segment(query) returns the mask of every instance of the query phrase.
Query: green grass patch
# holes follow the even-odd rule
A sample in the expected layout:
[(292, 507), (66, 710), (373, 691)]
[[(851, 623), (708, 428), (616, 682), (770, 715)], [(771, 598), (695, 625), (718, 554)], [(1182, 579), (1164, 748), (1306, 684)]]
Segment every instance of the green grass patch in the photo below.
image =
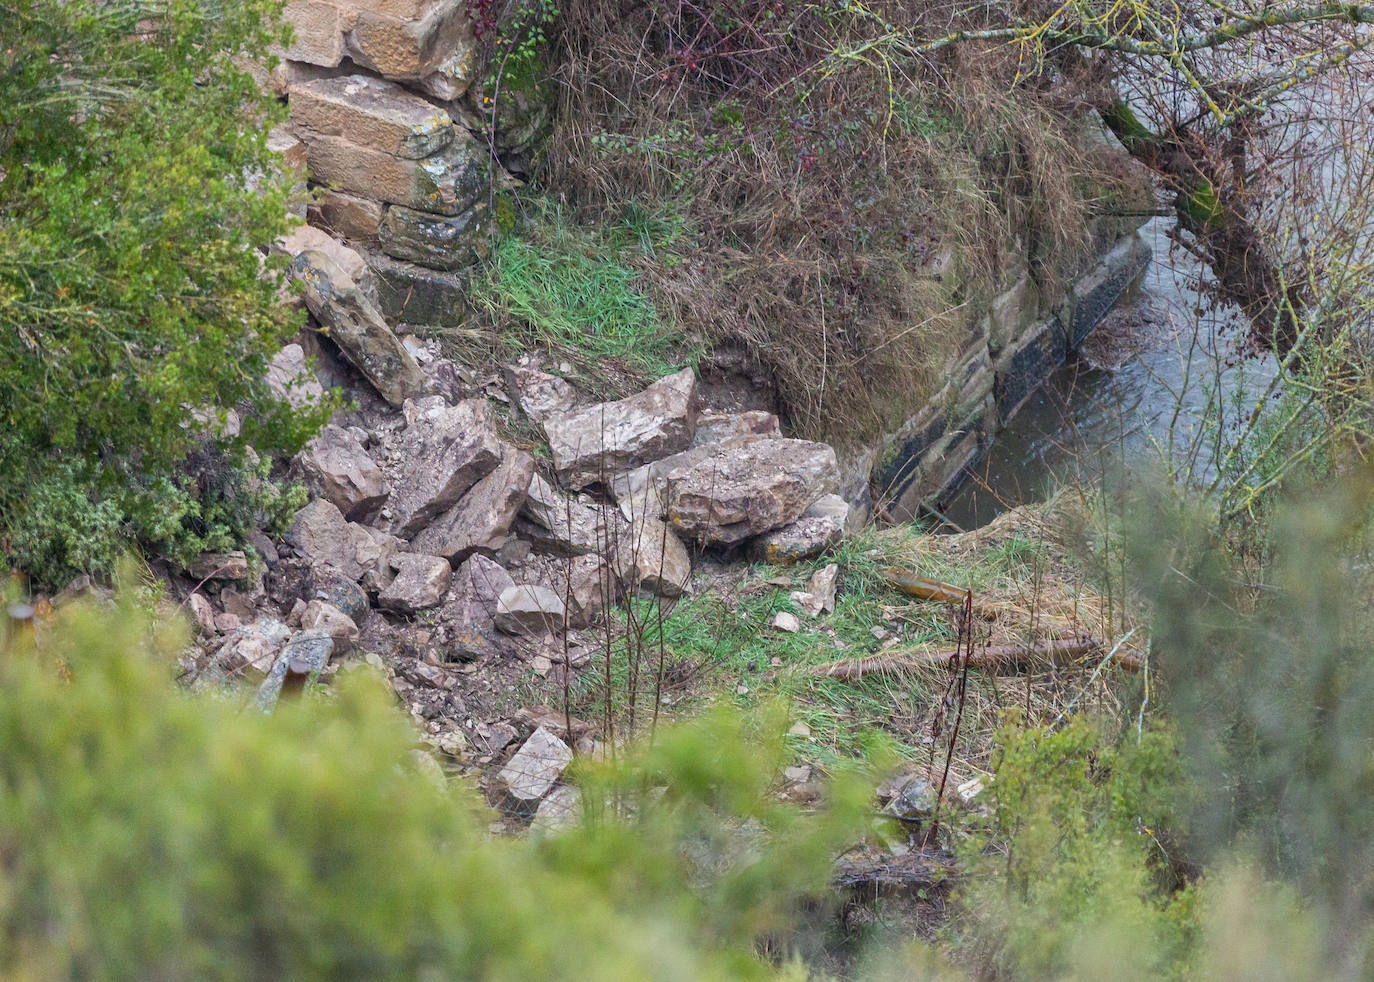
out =
[(573, 365), (574, 381), (601, 396), (615, 395), (670, 373), (691, 362), (695, 353), (640, 288), (637, 263), (647, 256), (661, 263), (671, 256), (682, 229), (673, 217), (639, 208), (628, 208), (621, 223), (611, 227), (585, 228), (568, 221), (557, 208), (526, 204), (530, 209), (526, 226), (501, 238), (473, 285), (473, 310), (496, 334), (509, 355), (538, 346)]

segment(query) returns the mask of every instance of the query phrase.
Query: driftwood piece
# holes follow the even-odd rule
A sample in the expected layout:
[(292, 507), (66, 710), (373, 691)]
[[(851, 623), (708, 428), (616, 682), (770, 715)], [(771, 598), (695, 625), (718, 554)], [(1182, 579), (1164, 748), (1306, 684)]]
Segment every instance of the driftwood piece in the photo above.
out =
[(896, 568), (887, 568), (882, 571), (883, 578), (891, 587), (908, 596), (953, 605), (960, 605), (964, 602), (966, 591), (956, 586)]
[[(1021, 671), (1031, 667), (1037, 662), (1049, 662), (1055, 665), (1069, 664), (1100, 650), (1103, 644), (1089, 635), (1064, 639), (1054, 639), (1030, 646), (1006, 645), (975, 647), (968, 657), (968, 667), (993, 673)], [(962, 668), (963, 651), (955, 649), (938, 651), (907, 650), (863, 658), (843, 660), (813, 667), (809, 674), (849, 681), (857, 681), (867, 674), (900, 672), (933, 667)], [(1133, 673), (1141, 669), (1143, 662), (1139, 653), (1119, 650), (1113, 657), (1117, 665)]]
[(906, 857), (890, 861), (851, 861), (839, 863), (831, 882), (836, 887), (854, 889), (863, 888), (904, 891), (929, 890), (947, 888), (961, 877), (961, 872), (952, 859), (937, 857)]

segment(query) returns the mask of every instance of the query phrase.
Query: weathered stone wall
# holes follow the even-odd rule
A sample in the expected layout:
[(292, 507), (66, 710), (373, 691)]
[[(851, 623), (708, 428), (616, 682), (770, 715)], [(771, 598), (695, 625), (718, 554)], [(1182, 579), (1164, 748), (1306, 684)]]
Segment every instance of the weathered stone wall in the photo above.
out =
[(914, 517), (924, 503), (935, 502), (955, 491), (998, 433), (1048, 377), (1077, 348), (1148, 263), (1152, 251), (1133, 228), (1110, 243), (1096, 264), (1076, 280), (1064, 296), (1049, 299), (1024, 267), (1011, 286), (994, 299), (978, 320), (972, 338), (947, 365), (947, 383), (929, 403), (897, 430), (847, 460), (844, 493), (852, 502), (859, 502), (866, 486), (895, 517)]
[(342, 240), (364, 257), (370, 270), (367, 289), (382, 314), (393, 323), (450, 324), (463, 320), (467, 293), (464, 271), (485, 255), (494, 194), (504, 175), (494, 173), (470, 82), (475, 62), (475, 40), (465, 0), (290, 0), (284, 14), (296, 33), (292, 46), (278, 53), (281, 62), (267, 83), (289, 103), (289, 124), (272, 138), (292, 163), (302, 167), (316, 194), (304, 216), (310, 224)]

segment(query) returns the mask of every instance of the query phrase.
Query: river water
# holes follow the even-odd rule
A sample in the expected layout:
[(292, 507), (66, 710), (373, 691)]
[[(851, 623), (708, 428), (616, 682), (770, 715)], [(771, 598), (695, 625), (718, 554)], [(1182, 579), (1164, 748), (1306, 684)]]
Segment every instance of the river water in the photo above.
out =
[(1083, 350), (1051, 377), (998, 436), (965, 484), (944, 509), (945, 518), (960, 528), (978, 527), (1015, 505), (1044, 498), (1066, 480), (1094, 481), (1125, 466), (1130, 472), (1150, 468), (1189, 471), (1200, 479), (1214, 472), (1215, 444), (1204, 424), (1210, 397), (1219, 391), (1228, 399), (1259, 389), (1273, 375), (1273, 359), (1238, 358), (1244, 327), (1235, 310), (1213, 309), (1198, 292), (1206, 272), (1196, 260), (1170, 242), (1171, 219), (1154, 218), (1140, 230), (1155, 254), (1138, 281), (1084, 344)]

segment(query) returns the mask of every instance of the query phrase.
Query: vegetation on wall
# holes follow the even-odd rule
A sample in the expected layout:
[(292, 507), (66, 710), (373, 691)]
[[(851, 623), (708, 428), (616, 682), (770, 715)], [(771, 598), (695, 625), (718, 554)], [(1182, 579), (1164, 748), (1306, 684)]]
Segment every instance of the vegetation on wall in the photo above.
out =
[(590, 224), (615, 225), (631, 210), (675, 210), (691, 243), (680, 264), (645, 263), (643, 287), (681, 332), (704, 343), (741, 342), (778, 382), (784, 410), (799, 434), (845, 442), (870, 436), (904, 418), (938, 390), (946, 360), (979, 330), (972, 313), (1007, 286), (1022, 256), (1051, 289), (1090, 255), (1095, 218), (1140, 208), (1140, 183), (1121, 168), (1075, 100), (1051, 75), (1024, 74), (1011, 52), (953, 49), (923, 61), (876, 54), (873, 43), (897, 22), (912, 28), (949, 19), (945, 5), (896, 1), (880, 4), (743, 0), (703, 5), (677, 0), (639, 4), (576, 0), (562, 5), (551, 55), (562, 101), (545, 173), (548, 185), (571, 200), (574, 216)]

